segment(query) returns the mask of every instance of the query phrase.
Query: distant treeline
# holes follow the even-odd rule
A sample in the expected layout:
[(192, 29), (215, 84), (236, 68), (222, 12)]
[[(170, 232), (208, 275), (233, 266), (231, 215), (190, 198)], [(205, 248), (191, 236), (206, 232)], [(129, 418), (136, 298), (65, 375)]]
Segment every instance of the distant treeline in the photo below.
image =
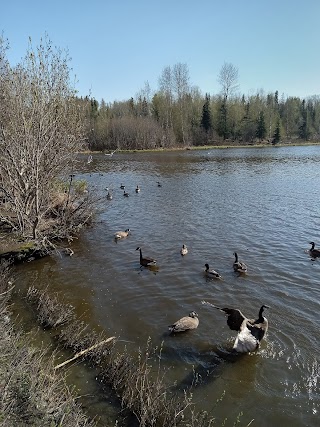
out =
[(186, 64), (177, 64), (173, 67), (166, 67), (159, 79), (159, 89), (153, 93), (148, 84), (133, 98), (120, 102), (107, 103), (102, 99), (100, 103), (94, 99), (86, 98), (81, 101), (87, 104), (86, 109), (87, 136), (91, 150), (138, 149), (149, 149), (208, 145), (270, 143), (305, 141), (320, 141), (320, 96), (316, 95), (305, 99), (299, 97), (279, 95), (278, 91), (266, 94), (262, 90), (252, 95), (240, 95), (236, 92), (237, 86), (237, 69), (231, 64), (224, 64), (220, 72), (219, 79), (222, 89), (217, 95), (202, 94), (198, 88), (189, 85), (188, 69)]

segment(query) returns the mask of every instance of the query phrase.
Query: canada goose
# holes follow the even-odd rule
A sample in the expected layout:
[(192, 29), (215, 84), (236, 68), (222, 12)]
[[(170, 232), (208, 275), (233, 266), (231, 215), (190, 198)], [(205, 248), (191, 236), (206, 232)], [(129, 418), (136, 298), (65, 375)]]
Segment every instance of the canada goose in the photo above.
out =
[(181, 250), (180, 249), (180, 254), (183, 256), (187, 254), (188, 253), (188, 249), (186, 245), (184, 244), (183, 243)]
[(205, 272), (206, 276), (212, 278), (216, 278), (220, 279), (222, 278), (220, 274), (216, 271), (213, 269), (211, 269), (210, 270), (208, 262), (207, 264), (206, 262), (205, 267), (206, 267)]
[(241, 273), (245, 273), (247, 272), (247, 268), (246, 264), (238, 260), (238, 254), (235, 252), (234, 251), (235, 260), (233, 264), (233, 268), (235, 272)]
[(143, 257), (142, 255), (142, 251), (140, 247), (138, 247), (135, 249), (140, 251), (140, 265), (146, 267), (156, 265), (156, 260), (152, 258), (148, 257)]
[(124, 238), (128, 236), (131, 230), (129, 228), (124, 231), (119, 231), (114, 234), (115, 239), (119, 239)]
[(125, 189), (125, 187), (121, 182), (120, 189)]
[(129, 193), (124, 190), (123, 196), (124, 195), (125, 197), (129, 197)]
[(139, 193), (140, 191), (140, 186), (139, 188), (138, 184), (135, 190), (136, 193)]
[(315, 242), (310, 242), (310, 243), (312, 246), (310, 250), (309, 251), (310, 254), (313, 258), (320, 257), (320, 250), (316, 248), (315, 247)]
[(268, 322), (267, 318), (263, 316), (263, 312), (264, 308), (271, 308), (266, 305), (262, 305), (259, 311), (258, 319), (248, 319), (238, 309), (226, 308), (221, 308), (203, 300), (201, 304), (209, 305), (227, 314), (227, 323), (230, 329), (238, 332), (238, 334), (233, 345), (233, 349), (240, 353), (246, 353), (258, 349), (260, 344), (268, 329)]
[(183, 317), (171, 325), (168, 326), (169, 330), (171, 333), (178, 332), (183, 332), (188, 330), (195, 329), (198, 327), (199, 323), (198, 315), (195, 311), (191, 311), (188, 316)]
[(158, 187), (162, 187), (162, 185), (158, 180), (157, 183)]
[(111, 193), (109, 191), (107, 194), (107, 200), (112, 200), (113, 197)]

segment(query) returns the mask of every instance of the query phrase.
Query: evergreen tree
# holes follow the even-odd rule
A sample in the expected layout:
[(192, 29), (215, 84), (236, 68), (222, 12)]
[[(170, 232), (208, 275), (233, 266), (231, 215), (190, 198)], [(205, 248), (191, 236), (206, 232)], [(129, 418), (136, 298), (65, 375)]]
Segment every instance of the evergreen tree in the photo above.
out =
[(308, 113), (305, 104), (305, 100), (303, 100), (301, 104), (301, 123), (299, 127), (299, 138), (303, 139), (307, 141), (309, 139), (309, 135), (308, 118)]
[(220, 107), (218, 111), (217, 128), (217, 132), (220, 137), (223, 137), (224, 140), (227, 139), (229, 134), (227, 126), (227, 108), (226, 101), (222, 100)]
[(208, 133), (212, 128), (212, 118), (210, 106), (210, 97), (207, 93), (205, 96), (205, 102), (203, 106), (202, 110), (201, 127)]
[(275, 144), (279, 143), (281, 138), (280, 125), (280, 120), (278, 120), (277, 123), (273, 137), (272, 143)]
[(266, 131), (265, 120), (263, 111), (260, 111), (259, 116), (257, 121), (257, 125), (256, 136), (260, 141), (265, 138), (266, 134)]

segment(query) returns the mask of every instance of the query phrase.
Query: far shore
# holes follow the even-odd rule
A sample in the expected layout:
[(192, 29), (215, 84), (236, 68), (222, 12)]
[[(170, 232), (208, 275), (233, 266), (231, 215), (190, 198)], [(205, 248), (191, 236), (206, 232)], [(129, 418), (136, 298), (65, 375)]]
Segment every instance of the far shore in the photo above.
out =
[[(275, 147), (302, 146), (316, 146), (320, 145), (320, 141), (316, 142), (294, 142), (271, 144), (273, 143), (237, 144), (216, 145), (194, 146), (175, 147), (169, 148), (160, 148), (162, 147), (151, 149), (140, 149), (122, 150), (120, 149), (115, 152), (120, 153), (161, 153), (165, 152), (186, 151), (192, 151), (214, 149), (247, 148), (260, 148)], [(79, 154), (102, 154), (107, 153), (112, 150), (95, 151), (85, 150)]]

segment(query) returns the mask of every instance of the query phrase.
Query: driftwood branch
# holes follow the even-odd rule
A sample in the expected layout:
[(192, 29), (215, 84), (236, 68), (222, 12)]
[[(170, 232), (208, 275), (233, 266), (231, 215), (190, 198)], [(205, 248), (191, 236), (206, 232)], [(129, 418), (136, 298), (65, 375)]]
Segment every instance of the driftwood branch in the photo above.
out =
[(113, 337), (109, 337), (109, 338), (98, 343), (86, 349), (79, 352), (73, 357), (67, 360), (56, 366), (55, 367), (54, 369), (56, 369), (60, 368), (73, 361), (82, 356), (88, 352), (94, 349), (115, 339), (114, 335)]

